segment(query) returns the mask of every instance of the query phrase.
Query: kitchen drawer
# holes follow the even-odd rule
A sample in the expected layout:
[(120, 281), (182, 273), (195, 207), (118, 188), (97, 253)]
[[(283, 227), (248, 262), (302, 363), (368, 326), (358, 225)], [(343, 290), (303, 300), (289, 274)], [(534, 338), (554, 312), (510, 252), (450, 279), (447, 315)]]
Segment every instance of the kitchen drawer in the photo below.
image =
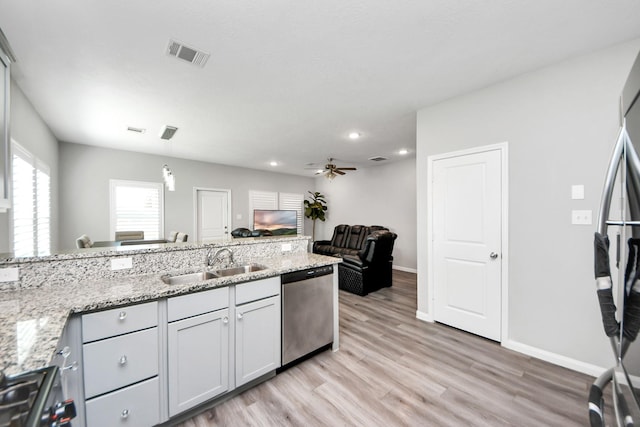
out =
[(151, 426), (160, 423), (159, 392), (159, 381), (157, 377), (88, 401), (86, 405), (87, 425), (91, 427), (138, 426)]
[(214, 311), (229, 307), (229, 287), (221, 288), (174, 297), (168, 299), (168, 321), (170, 322)]
[(280, 294), (281, 286), (280, 276), (276, 277), (248, 282), (237, 285), (235, 289), (236, 295), (236, 305), (261, 299)]
[(158, 345), (158, 328), (154, 328), (132, 333), (83, 345), (84, 369), (85, 398), (90, 398), (97, 395), (105, 393), (154, 376), (158, 374)]
[(90, 342), (156, 326), (158, 325), (158, 302), (153, 302), (135, 305), (83, 315), (82, 318), (82, 334), (84, 343)]

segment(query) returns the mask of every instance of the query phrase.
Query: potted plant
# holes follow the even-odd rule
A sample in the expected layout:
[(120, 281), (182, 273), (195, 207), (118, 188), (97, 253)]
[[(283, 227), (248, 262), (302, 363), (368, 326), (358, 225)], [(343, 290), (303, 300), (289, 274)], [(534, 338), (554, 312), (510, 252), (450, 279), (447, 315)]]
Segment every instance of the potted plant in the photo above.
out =
[(310, 218), (313, 222), (312, 233), (312, 240), (315, 241), (315, 230), (316, 220), (325, 221), (325, 213), (328, 208), (326, 204), (325, 196), (318, 192), (314, 192), (308, 191), (311, 195), (311, 199), (305, 199), (304, 202), (305, 210), (304, 214), (306, 218)]

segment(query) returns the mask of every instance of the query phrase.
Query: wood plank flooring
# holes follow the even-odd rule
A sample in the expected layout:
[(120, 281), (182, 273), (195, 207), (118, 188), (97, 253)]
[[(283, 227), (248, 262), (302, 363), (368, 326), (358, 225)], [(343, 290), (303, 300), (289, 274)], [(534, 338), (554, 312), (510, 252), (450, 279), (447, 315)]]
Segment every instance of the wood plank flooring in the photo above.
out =
[[(497, 343), (442, 325), (426, 323), (416, 319), (416, 275), (394, 270), (393, 286), (362, 297), (340, 291), (340, 350), (336, 352), (326, 351), (283, 372), (274, 378), (183, 423), (180, 427), (241, 426), (584, 426), (588, 425), (587, 396), (593, 378), (503, 348)], [(608, 425), (613, 425), (611, 404), (606, 407)]]

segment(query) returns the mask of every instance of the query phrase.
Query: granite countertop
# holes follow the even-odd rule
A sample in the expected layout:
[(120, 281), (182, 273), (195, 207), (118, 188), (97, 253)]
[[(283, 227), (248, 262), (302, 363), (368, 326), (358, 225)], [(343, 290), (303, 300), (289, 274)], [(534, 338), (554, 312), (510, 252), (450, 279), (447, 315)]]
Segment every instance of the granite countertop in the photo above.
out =
[(160, 243), (133, 245), (106, 247), (97, 247), (77, 249), (72, 249), (60, 251), (46, 255), (37, 255), (17, 257), (12, 253), (0, 253), (0, 263), (7, 266), (17, 263), (33, 263), (92, 258), (110, 256), (126, 256), (136, 254), (144, 254), (174, 252), (204, 248), (229, 247), (269, 243), (276, 243), (280, 242), (284, 243), (299, 240), (309, 240), (310, 236), (299, 235), (295, 236), (271, 236), (240, 238), (227, 238), (216, 241), (204, 242), (196, 242)]
[[(56, 346), (67, 320), (70, 315), (112, 308), (129, 304), (155, 300), (274, 276), (293, 271), (338, 263), (341, 259), (309, 253), (253, 260), (255, 263), (264, 265), (269, 268), (260, 271), (219, 278), (183, 285), (167, 285), (161, 279), (162, 274), (137, 275), (116, 279), (92, 280), (88, 282), (70, 283), (63, 286), (45, 287), (0, 292), (0, 368), (8, 375), (39, 368), (48, 365), (56, 350)], [(185, 274), (193, 271), (172, 271), (164, 274)]]

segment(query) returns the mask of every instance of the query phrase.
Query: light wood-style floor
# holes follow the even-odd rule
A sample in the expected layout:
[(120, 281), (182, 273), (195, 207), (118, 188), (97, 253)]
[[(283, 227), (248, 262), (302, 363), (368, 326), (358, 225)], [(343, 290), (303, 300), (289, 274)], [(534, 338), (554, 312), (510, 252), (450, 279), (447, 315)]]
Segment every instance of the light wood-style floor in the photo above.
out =
[[(394, 270), (393, 286), (362, 297), (340, 291), (340, 350), (336, 352), (326, 351), (281, 373), (272, 379), (183, 423), (180, 427), (233, 426), (552, 426), (588, 426), (587, 397), (593, 378), (503, 348), (497, 343), (442, 325), (426, 323), (416, 319), (416, 275)], [(612, 407), (608, 405), (608, 418), (611, 422)]]

